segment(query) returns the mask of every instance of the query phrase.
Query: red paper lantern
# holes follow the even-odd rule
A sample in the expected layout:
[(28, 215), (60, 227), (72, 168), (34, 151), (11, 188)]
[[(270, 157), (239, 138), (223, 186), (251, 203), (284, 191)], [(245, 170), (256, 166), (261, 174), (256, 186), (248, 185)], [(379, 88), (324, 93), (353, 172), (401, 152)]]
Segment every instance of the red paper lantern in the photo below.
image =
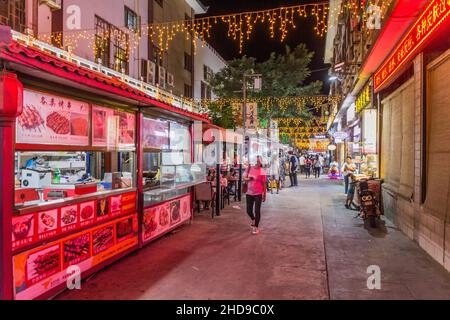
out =
[(23, 85), (18, 79), (16, 74), (10, 72), (4, 71), (0, 73), (0, 119), (10, 119), (15, 118), (21, 114), (23, 109)]

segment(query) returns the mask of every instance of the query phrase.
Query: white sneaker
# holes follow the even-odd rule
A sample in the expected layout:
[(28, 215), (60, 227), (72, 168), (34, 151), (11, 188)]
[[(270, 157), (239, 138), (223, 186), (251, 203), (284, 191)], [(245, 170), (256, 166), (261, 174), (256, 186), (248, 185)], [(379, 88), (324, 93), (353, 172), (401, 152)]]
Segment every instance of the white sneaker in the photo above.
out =
[(257, 235), (261, 232), (260, 231), (258, 228), (254, 227), (252, 233), (252, 235)]

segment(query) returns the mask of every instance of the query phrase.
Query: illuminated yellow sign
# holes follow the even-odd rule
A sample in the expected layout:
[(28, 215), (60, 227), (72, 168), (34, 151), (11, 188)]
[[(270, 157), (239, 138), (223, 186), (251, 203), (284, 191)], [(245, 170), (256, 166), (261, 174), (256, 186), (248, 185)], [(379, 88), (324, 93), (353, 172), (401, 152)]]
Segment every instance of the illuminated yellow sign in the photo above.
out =
[(356, 113), (359, 113), (368, 106), (371, 102), (371, 95), (372, 91), (371, 88), (371, 84), (369, 83), (363, 90), (359, 96), (356, 101)]

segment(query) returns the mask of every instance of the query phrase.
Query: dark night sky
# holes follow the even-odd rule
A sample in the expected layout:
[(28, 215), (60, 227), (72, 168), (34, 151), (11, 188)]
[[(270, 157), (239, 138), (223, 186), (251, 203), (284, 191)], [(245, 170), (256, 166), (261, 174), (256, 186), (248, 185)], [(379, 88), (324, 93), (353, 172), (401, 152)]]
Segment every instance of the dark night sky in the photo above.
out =
[[(325, 42), (325, 37), (319, 37), (314, 32), (314, 20), (309, 18), (297, 18), (296, 21), (297, 28), (289, 30), (285, 43), (281, 43), (277, 34), (274, 39), (270, 39), (268, 24), (260, 25), (255, 30), (250, 40), (245, 43), (242, 55), (252, 56), (262, 61), (268, 58), (271, 52), (284, 52), (285, 44), (293, 48), (300, 43), (305, 43), (310, 51), (315, 51), (315, 57), (311, 64), (311, 70), (320, 69), (326, 67), (323, 62)], [(269, 0), (201, 0), (205, 5), (209, 6), (208, 16), (259, 10), (269, 9), (315, 2), (314, 0)], [(227, 30), (225, 26), (224, 28), (212, 36), (208, 41), (226, 60), (240, 57), (238, 42), (227, 38)], [(328, 71), (314, 72), (308, 81), (322, 80), (324, 83), (324, 95), (328, 93), (327, 79)]]

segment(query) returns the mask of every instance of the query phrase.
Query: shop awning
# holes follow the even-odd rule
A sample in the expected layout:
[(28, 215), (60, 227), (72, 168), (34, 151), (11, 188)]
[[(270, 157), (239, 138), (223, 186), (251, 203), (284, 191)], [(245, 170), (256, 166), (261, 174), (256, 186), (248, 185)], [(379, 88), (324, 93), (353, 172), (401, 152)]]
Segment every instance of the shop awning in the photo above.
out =
[(364, 63), (358, 76), (358, 80), (351, 93), (351, 95), (356, 96), (362, 89), (368, 80), (377, 70), (394, 49), (402, 37), (409, 28), (416, 20), (422, 12), (424, 8), (429, 2), (429, 0), (417, 0), (413, 1), (407, 0), (399, 0), (383, 29), (381, 33)]
[(64, 60), (35, 48), (27, 46), (13, 40), (9, 45), (2, 47), (0, 53), (0, 58), (8, 62), (8, 68), (12, 69), (17, 71), (45, 81), (57, 83), (94, 93), (104, 97), (111, 98), (136, 107), (158, 108), (194, 120), (210, 123), (207, 115), (200, 114), (186, 110), (174, 107), (161, 101), (155, 99), (117, 79)]
[[(212, 124), (205, 124), (203, 127), (203, 141), (207, 143), (211, 143), (215, 141), (215, 137), (213, 137), (217, 132), (217, 131), (220, 132), (221, 138), (223, 142), (234, 144), (235, 143), (239, 144), (243, 144), (243, 136), (242, 134), (238, 132), (234, 132), (233, 130), (228, 130), (216, 125)], [(214, 130), (217, 130), (215, 133)]]

